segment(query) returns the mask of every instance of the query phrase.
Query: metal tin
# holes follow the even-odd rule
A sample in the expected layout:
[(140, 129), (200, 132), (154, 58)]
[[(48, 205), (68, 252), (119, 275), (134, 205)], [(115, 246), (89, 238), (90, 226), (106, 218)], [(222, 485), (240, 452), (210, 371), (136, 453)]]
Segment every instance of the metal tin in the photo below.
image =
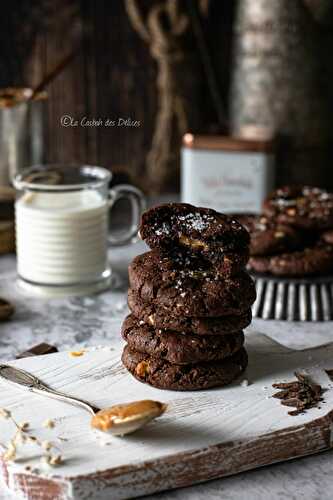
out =
[(308, 279), (294, 279), (265, 277), (252, 274), (255, 281), (257, 293), (257, 298), (252, 308), (253, 317), (258, 318), (276, 320), (299, 321), (328, 321), (333, 320), (333, 276)]
[(24, 168), (28, 167), (34, 164), (42, 163), (44, 159), (44, 108), (46, 101), (46, 93), (39, 94), (36, 98), (29, 100), (32, 90), (28, 88), (9, 88), (0, 90), (0, 185), (10, 185), (13, 177)]
[(234, 213), (260, 213), (262, 201), (272, 189), (274, 178), (273, 151), (273, 141), (266, 139), (242, 139), (233, 137), (185, 134), (183, 140), (181, 174), (181, 198), (183, 202), (193, 203), (193, 205), (210, 207), (221, 212)]

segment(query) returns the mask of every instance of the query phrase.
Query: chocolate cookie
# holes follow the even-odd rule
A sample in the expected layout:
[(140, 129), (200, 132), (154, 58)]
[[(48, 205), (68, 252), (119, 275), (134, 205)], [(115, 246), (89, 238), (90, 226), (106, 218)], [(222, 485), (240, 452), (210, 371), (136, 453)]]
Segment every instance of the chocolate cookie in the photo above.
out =
[(182, 391), (206, 389), (217, 386), (223, 386), (229, 384), (243, 372), (247, 366), (248, 360), (247, 353), (243, 347), (234, 355), (222, 361), (196, 363), (191, 365), (176, 365), (162, 359), (150, 356), (130, 349), (129, 346), (125, 346), (122, 356), (122, 361), (124, 365), (132, 374), (136, 378), (140, 381), (161, 389), (176, 390)]
[(326, 243), (332, 245), (333, 245), (333, 229), (325, 231), (321, 234), (321, 239)]
[(324, 274), (333, 271), (333, 247), (326, 245), (318, 245), (311, 248), (307, 248), (302, 251), (290, 253), (291, 254), (284, 254), (272, 257), (270, 261), (270, 272), (275, 275), (284, 276), (302, 276), (318, 274)]
[(247, 265), (247, 270), (259, 273), (269, 273), (270, 271), (270, 263), (271, 259), (270, 257), (260, 256), (253, 256), (252, 258), (251, 256)]
[(267, 256), (298, 249), (302, 244), (304, 239), (301, 232), (294, 227), (279, 223), (262, 215), (242, 215), (238, 216), (235, 216), (250, 233), (250, 256), (262, 255)]
[(163, 257), (159, 251), (154, 250), (135, 257), (129, 267), (129, 277), (130, 287), (137, 292), (141, 300), (152, 304), (167, 311), (174, 316), (222, 316), (235, 314), (237, 315), (247, 310), (256, 299), (255, 284), (245, 271), (236, 276), (222, 278), (201, 268), (194, 270), (189, 267), (175, 267), (174, 261), (167, 257)]
[(186, 251), (191, 254), (198, 255), (212, 264), (218, 272), (225, 274), (237, 273), (246, 264), (248, 257), (249, 234), (244, 227), (233, 218), (219, 213), (211, 209), (205, 208), (197, 208), (188, 204), (172, 203), (155, 207), (143, 213), (140, 229), (141, 238), (153, 249), (158, 248), (168, 252), (177, 250)]
[(265, 201), (263, 207), (264, 213), (270, 217), (274, 217), (279, 222), (302, 228), (316, 230), (328, 229), (333, 227), (333, 193), (330, 193), (325, 190), (314, 187), (302, 186), (288, 186), (275, 190)]
[(249, 262), (248, 267), (257, 272), (268, 272), (277, 276), (298, 276), (298, 277), (318, 274), (319, 275), (333, 271), (333, 246), (322, 244), (317, 245), (300, 251), (278, 255), (270, 257), (252, 257)]
[(244, 334), (239, 332), (226, 336), (199, 336), (179, 333), (168, 330), (156, 329), (151, 326), (144, 324), (132, 315), (128, 315), (123, 323), (121, 332), (123, 337), (127, 342), (131, 350), (137, 351), (143, 353), (163, 359), (173, 364), (189, 364), (198, 362), (220, 360), (227, 358), (237, 352), (244, 345)]
[(177, 317), (165, 312), (165, 310), (149, 303), (143, 302), (135, 291), (129, 289), (128, 294), (128, 304), (130, 309), (137, 318), (144, 323), (158, 328), (171, 330), (185, 334), (206, 335), (226, 335), (243, 330), (251, 323), (252, 317), (251, 308), (247, 309), (245, 312), (238, 315), (215, 317)]

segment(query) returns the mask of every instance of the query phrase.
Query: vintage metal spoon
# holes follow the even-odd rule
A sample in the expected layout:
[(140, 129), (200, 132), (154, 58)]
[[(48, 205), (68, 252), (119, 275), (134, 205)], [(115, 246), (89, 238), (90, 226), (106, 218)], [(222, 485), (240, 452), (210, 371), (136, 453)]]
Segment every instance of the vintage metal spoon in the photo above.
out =
[(25, 388), (35, 393), (64, 401), (83, 408), (90, 412), (93, 416), (91, 422), (91, 426), (96, 429), (116, 435), (123, 435), (131, 433), (144, 426), (150, 421), (165, 412), (167, 406), (161, 402), (149, 400), (136, 401), (128, 403), (116, 405), (105, 409), (101, 409), (85, 401), (53, 389), (49, 387), (33, 375), (21, 369), (8, 365), (0, 364), (0, 378)]

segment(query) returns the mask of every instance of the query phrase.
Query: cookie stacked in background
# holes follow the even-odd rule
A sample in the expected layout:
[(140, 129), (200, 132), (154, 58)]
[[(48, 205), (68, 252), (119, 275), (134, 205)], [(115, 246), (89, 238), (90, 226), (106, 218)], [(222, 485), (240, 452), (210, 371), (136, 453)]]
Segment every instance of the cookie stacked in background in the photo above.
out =
[(333, 272), (333, 194), (315, 187), (301, 186), (288, 186), (276, 190), (266, 199), (263, 205), (263, 214), (256, 216), (234, 216), (249, 230), (251, 237), (250, 251), (251, 257), (248, 264), (248, 269), (260, 273), (268, 273), (276, 276), (287, 277), (302, 277), (312, 275), (324, 275)]
[(196, 390), (229, 384), (245, 370), (248, 360), (244, 345), (243, 329), (251, 323), (251, 306), (256, 296), (254, 283), (245, 270), (249, 255), (249, 236), (247, 231), (233, 219), (209, 209), (195, 207), (190, 204), (174, 204), (159, 205), (143, 213), (140, 231), (141, 237), (150, 247), (150, 251), (136, 257), (129, 266), (129, 283), (128, 302), (131, 313), (125, 320), (122, 327), (122, 336), (127, 342), (122, 355), (123, 364), (137, 379), (162, 389), (183, 390)]

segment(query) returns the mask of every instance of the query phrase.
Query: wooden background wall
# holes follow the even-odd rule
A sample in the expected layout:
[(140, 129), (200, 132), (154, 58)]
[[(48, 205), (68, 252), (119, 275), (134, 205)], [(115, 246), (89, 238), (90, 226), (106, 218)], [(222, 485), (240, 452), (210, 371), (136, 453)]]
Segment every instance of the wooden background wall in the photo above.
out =
[[(47, 125), (48, 162), (87, 162), (111, 168), (119, 174), (118, 178), (127, 178), (149, 191), (149, 186), (145, 178), (145, 159), (150, 147), (157, 105), (156, 80), (156, 64), (149, 52), (148, 48), (133, 29), (128, 19), (123, 0), (26, 0), (14, 0), (2, 4), (0, 20), (0, 86), (15, 85), (34, 85), (74, 47), (78, 32), (83, 31), (85, 35), (82, 49), (74, 60), (48, 88)], [(236, 9), (236, 0), (210, 0), (209, 16), (204, 27), (221, 94), (225, 102), (226, 110), (231, 79), (232, 53), (232, 33)], [(60, 120), (65, 114), (79, 120), (85, 116), (89, 119), (109, 119), (127, 118), (140, 121), (140, 127), (63, 127)], [(202, 101), (193, 105), (205, 106), (206, 110), (202, 123), (202, 129), (216, 122), (216, 112), (207, 96), (207, 88), (203, 88)], [(292, 160), (279, 181), (302, 180), (302, 168)], [(326, 162), (322, 175), (318, 175), (318, 164), (313, 165), (315, 183), (333, 186), (333, 175)], [(154, 0), (140, 0), (140, 5), (147, 9)], [(293, 0), (293, 2), (301, 2), (306, 0)]]
[[(1, 40), (6, 40), (6, 46), (0, 43), (0, 85), (34, 85), (59, 61), (71, 50), (75, 43), (76, 33), (83, 28), (85, 35), (83, 49), (64, 71), (49, 87), (47, 127), (48, 160), (52, 162), (66, 161), (87, 162), (113, 168), (117, 172), (126, 172), (139, 185), (143, 175), (145, 158), (150, 146), (156, 112), (156, 66), (147, 47), (131, 26), (122, 0), (33, 0), (14, 0), (5, 4), (0, 19)], [(207, 24), (207, 32), (218, 34), (209, 38), (217, 64), (221, 88), (225, 92), (229, 84), (228, 66), (230, 57), (230, 50), (233, 2), (222, 2), (214, 0), (211, 6), (211, 15)], [(83, 117), (109, 119), (128, 118), (140, 121), (140, 127), (63, 127), (60, 122), (62, 115), (69, 115), (76, 119)], [(148, 6), (152, 0), (140, 0), (141, 4)], [(38, 32), (34, 42), (32, 34)]]

